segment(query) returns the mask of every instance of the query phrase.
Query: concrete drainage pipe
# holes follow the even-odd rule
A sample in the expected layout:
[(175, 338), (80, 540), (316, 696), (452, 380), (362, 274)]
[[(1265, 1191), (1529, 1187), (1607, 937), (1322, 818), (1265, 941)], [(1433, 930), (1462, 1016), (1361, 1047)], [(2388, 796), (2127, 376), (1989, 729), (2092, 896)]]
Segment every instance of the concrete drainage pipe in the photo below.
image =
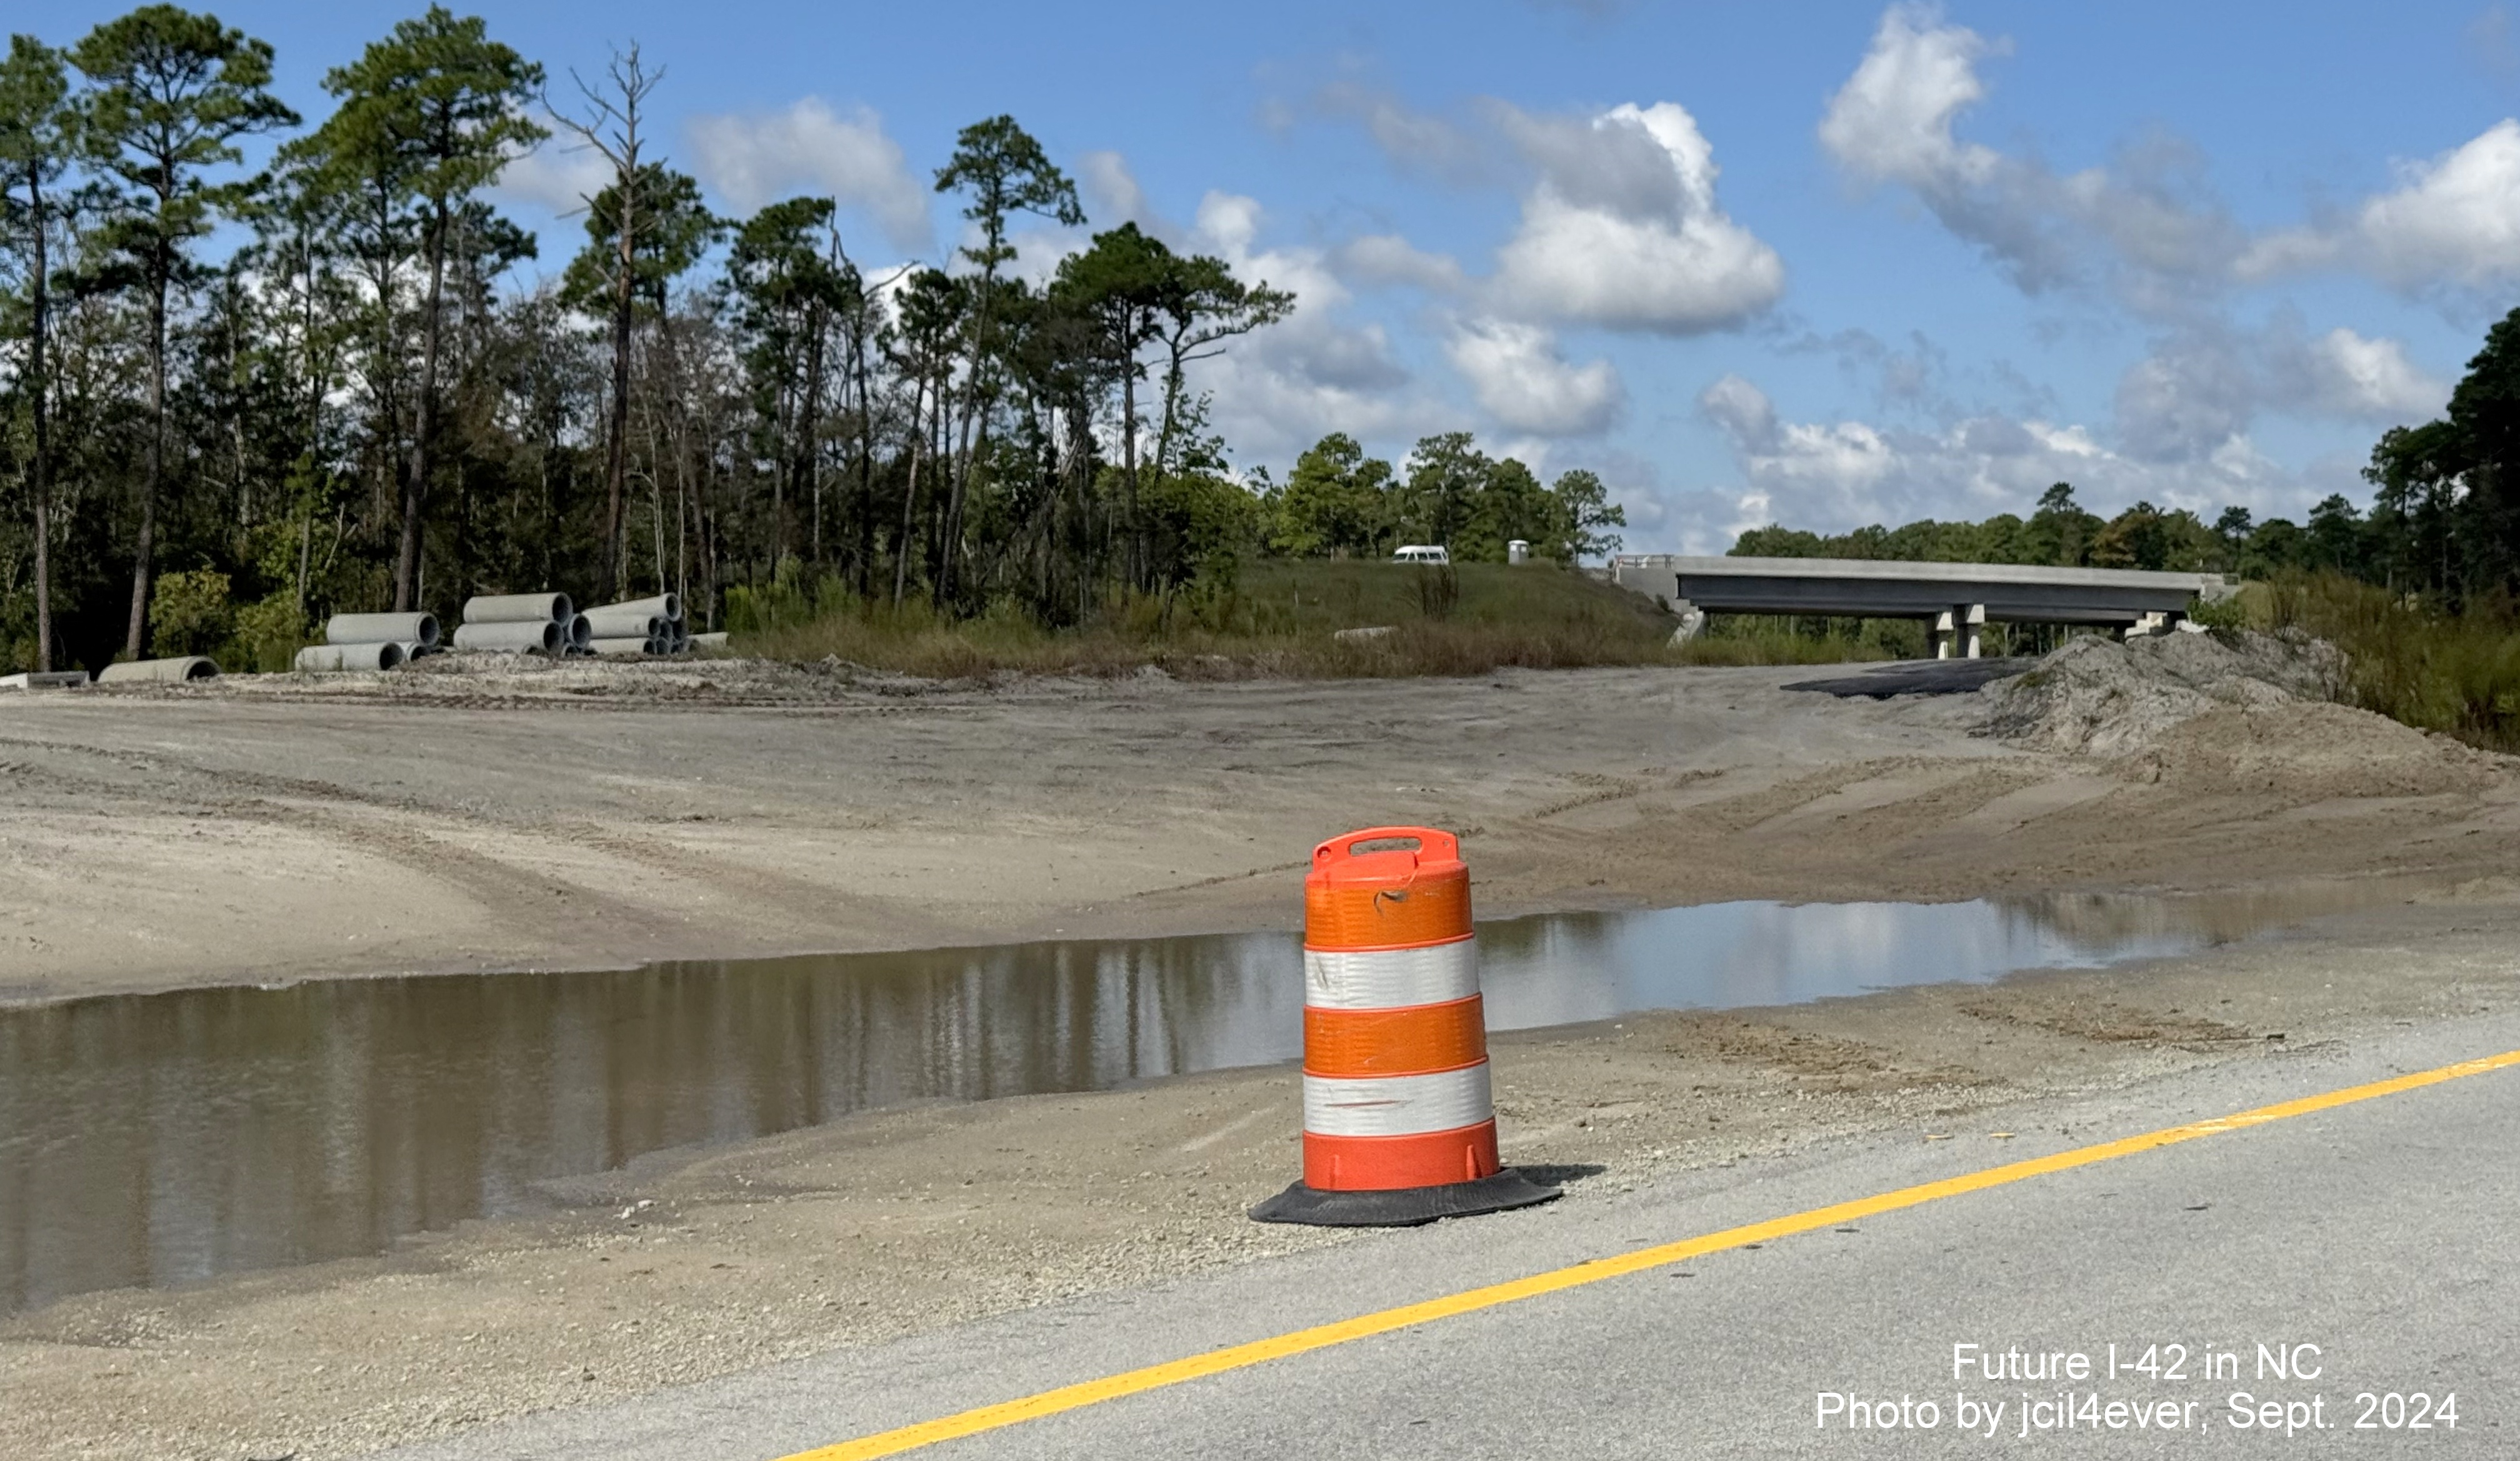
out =
[(219, 672), (218, 666), (206, 657), (193, 656), (148, 661), (128, 662), (109, 665), (97, 675), (97, 684), (152, 682), (180, 683), (216, 676)]
[(383, 671), (398, 667), (405, 662), (406, 651), (402, 644), (387, 641), (309, 646), (298, 652), (294, 666), (301, 672)]
[(467, 600), (462, 613), (465, 624), (554, 622), (565, 623), (573, 614), (571, 602), (564, 593), (535, 593), (476, 597)]
[(588, 611), (591, 615), (608, 613), (675, 619), (683, 617), (682, 605), (678, 595), (670, 592), (643, 599), (594, 607)]
[(590, 625), (593, 638), (599, 639), (631, 637), (656, 638), (670, 621), (662, 616), (626, 608), (608, 606), (589, 610), (582, 616)]
[(390, 642), (401, 644), (418, 643), (426, 647), (435, 647), (441, 638), (439, 621), (431, 614), (338, 614), (327, 619), (324, 636), (332, 646)]
[(559, 622), (547, 618), (537, 621), (468, 621), (457, 628), (453, 641), (457, 649), (511, 653), (560, 654), (564, 644), (563, 628)]

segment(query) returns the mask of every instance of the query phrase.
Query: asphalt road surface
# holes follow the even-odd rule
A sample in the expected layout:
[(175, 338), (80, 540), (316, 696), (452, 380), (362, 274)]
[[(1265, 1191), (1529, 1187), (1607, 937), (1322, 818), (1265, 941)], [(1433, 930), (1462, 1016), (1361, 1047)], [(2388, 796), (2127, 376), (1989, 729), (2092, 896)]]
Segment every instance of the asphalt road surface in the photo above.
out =
[[(2520, 1374), (2520, 1066), (2009, 1182), (1019, 1421), (907, 1453), (923, 1457), (1802, 1457), (2229, 1454), (2520, 1455), (2512, 1396)], [(399, 1461), (771, 1461), (983, 1406), (1474, 1288), (2154, 1130), (2520, 1049), (2520, 1019), (2497, 1016), (2158, 1078), (2095, 1099), (1965, 1118), (1941, 1141), (1914, 1131), (1686, 1173), (1627, 1193), (1585, 1192), (1542, 1209), (1392, 1233), (1157, 1289), (1097, 1298), (608, 1406), (526, 1419), (395, 1454)]]

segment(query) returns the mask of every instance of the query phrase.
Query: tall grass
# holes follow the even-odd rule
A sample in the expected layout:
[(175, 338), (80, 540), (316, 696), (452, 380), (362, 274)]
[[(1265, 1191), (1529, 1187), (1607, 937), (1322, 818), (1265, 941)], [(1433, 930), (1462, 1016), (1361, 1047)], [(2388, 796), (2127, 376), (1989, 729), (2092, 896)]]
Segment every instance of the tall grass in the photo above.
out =
[[(1472, 675), (1507, 666), (1812, 664), (1899, 658), (1922, 652), (1923, 630), (1908, 622), (1719, 616), (1697, 639), (1672, 645), (1677, 619), (1646, 599), (1582, 574), (1547, 566), (1462, 565), (1437, 585), (1418, 568), (1377, 563), (1267, 561), (1249, 566), (1232, 585), (1106, 602), (1078, 626), (1047, 628), (1011, 604), (957, 621), (914, 604), (901, 611), (863, 606), (839, 584), (818, 592), (785, 584), (730, 603), (736, 652), (794, 662), (831, 660), (937, 680), (981, 678), (1002, 672), (1120, 676), (1153, 665), (1182, 678)], [(2456, 613), (2330, 572), (2250, 585), (2237, 601), (2210, 607), (2200, 617), (2259, 629), (2298, 628), (2337, 645), (2349, 660), (2349, 698), (2360, 707), (2488, 749), (2520, 753), (2520, 606), (2497, 600)], [(1336, 636), (1354, 627), (1385, 630), (1372, 636)]]
[(2298, 628), (2336, 645), (2348, 659), (2348, 696), (2354, 704), (2421, 729), (2443, 732), (2476, 747), (2520, 753), (2520, 611), (2504, 597), (2471, 604), (2458, 612), (2331, 572), (2287, 575), (2245, 591), (2242, 612), (2256, 627)]
[(1679, 662), (1713, 665), (1812, 664), (1902, 659), (1897, 648), (1859, 628), (1850, 629), (1837, 622), (1780, 616), (1716, 616), (1703, 633), (1676, 648)]
[[(1471, 675), (1502, 667), (1567, 668), (1597, 665), (1804, 663), (1884, 656), (1862, 645), (1762, 626), (1728, 627), (1677, 647), (1669, 642), (1679, 620), (1642, 596), (1555, 566), (1462, 565), (1439, 574), (1418, 567), (1366, 562), (1266, 561), (1246, 566), (1231, 586), (1204, 585), (1171, 596), (1106, 600), (1080, 625), (1049, 629), (1011, 604), (968, 619), (946, 619), (922, 606), (865, 607), (836, 583), (819, 592), (788, 584), (730, 600), (731, 646), (736, 652), (796, 662), (835, 659), (874, 669), (943, 679), (977, 678), (1000, 672), (1121, 675), (1151, 665), (1186, 678)], [(1346, 629), (1379, 629), (1376, 635), (1339, 637)]]

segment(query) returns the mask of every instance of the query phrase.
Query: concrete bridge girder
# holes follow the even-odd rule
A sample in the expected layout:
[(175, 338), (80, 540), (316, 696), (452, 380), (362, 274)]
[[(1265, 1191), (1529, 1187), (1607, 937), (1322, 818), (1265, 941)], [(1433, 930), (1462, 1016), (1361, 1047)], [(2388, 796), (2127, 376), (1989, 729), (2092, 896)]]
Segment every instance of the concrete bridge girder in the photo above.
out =
[(1983, 625), (1992, 621), (2063, 623), (2123, 630), (2185, 618), (2199, 599), (2218, 599), (2228, 591), (2220, 574), (1963, 564), (1914, 564), (1856, 561), (1623, 555), (1613, 561), (1612, 577), (1625, 586), (1663, 598), (1685, 612), (1915, 618), (1930, 624), (1940, 659), (1958, 646), (1971, 659), (1980, 654)]

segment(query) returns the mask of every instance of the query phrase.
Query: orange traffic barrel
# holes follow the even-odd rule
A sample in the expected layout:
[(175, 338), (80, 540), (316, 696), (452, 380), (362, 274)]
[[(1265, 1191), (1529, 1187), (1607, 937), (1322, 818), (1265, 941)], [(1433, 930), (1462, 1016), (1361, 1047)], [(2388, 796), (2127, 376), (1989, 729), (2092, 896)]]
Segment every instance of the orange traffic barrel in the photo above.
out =
[(1302, 1179), (1250, 1212), (1255, 1219), (1335, 1225), (1405, 1225), (1538, 1203), (1557, 1195), (1502, 1166), (1499, 1157), (1466, 868), (1453, 834), (1423, 827), (1375, 827), (1347, 834), (1317, 845), (1306, 881)]

